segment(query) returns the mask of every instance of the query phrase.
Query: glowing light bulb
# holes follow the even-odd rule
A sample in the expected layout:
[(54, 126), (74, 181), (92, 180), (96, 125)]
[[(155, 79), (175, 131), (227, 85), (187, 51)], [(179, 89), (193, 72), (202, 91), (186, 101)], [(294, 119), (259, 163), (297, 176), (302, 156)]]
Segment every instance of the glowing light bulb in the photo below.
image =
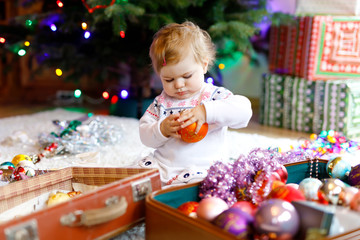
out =
[(60, 0), (57, 0), (56, 2), (58, 6), (58, 7), (62, 8), (64, 5)]
[(79, 97), (83, 94), (82, 93), (80, 89), (76, 89), (74, 92), (74, 97), (77, 98), (81, 98)]
[(109, 93), (105, 91), (102, 93), (103, 98), (105, 99), (109, 99)]
[(129, 94), (127, 90), (123, 90), (120, 92), (120, 96), (123, 100), (124, 99), (128, 98)]
[(218, 65), (219, 69), (221, 69), (221, 70), (225, 68), (225, 65), (222, 63)]
[(24, 56), (26, 53), (27, 52), (23, 49), (20, 49), (18, 52), (19, 57), (20, 56)]
[(124, 31), (120, 31), (120, 36), (121, 38), (125, 38), (125, 32)]
[(111, 104), (113, 104), (117, 103), (119, 98), (117, 98), (119, 97), (115, 95), (113, 96), (112, 96), (111, 100)]
[(3, 43), (3, 45), (6, 41), (6, 39), (2, 37), (0, 37), (0, 43)]
[(28, 27), (32, 26), (33, 22), (32, 21), (28, 19), (28, 20), (25, 21), (25, 25)]
[(90, 36), (91, 35), (89, 31), (85, 31), (84, 36), (85, 39), (88, 39)]
[(83, 30), (86, 30), (87, 28), (87, 23), (86, 22), (82, 22), (81, 26)]
[(214, 79), (212, 77), (208, 77), (206, 80), (207, 84), (208, 83), (214, 84)]
[(30, 42), (29, 41), (25, 41), (24, 44), (24, 45), (28, 47), (29, 45), (30, 47)]
[(55, 32), (57, 29), (56, 25), (55, 24), (51, 24), (50, 27), (51, 30)]
[(63, 73), (61, 69), (58, 68), (55, 70), (55, 74), (58, 76), (62, 76)]

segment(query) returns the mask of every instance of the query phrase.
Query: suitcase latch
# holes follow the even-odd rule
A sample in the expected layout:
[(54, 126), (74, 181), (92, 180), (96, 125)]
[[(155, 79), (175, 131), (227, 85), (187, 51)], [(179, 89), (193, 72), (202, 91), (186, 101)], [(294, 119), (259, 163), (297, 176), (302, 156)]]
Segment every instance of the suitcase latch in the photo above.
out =
[(145, 178), (138, 181), (132, 183), (133, 201), (136, 202), (145, 199), (146, 195), (152, 192), (152, 187), (150, 178)]
[(7, 228), (4, 231), (7, 240), (24, 240), (22, 239), (31, 240), (39, 240), (38, 233), (37, 221), (34, 219), (27, 222)]

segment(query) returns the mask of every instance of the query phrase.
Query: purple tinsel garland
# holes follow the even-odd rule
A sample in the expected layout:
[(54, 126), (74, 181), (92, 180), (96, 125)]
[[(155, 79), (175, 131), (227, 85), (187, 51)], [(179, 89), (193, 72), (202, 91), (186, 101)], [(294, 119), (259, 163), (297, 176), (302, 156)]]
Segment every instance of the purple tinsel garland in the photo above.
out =
[(242, 192), (244, 198), (251, 200), (255, 204), (259, 204), (270, 191), (270, 182), (266, 181), (270, 178), (271, 174), (285, 164), (305, 160), (307, 157), (305, 153), (301, 152), (290, 152), (280, 153), (275, 149), (264, 149), (256, 148), (251, 150), (247, 156), (241, 155), (239, 157), (236, 161), (227, 164), (218, 161), (209, 168), (207, 177), (202, 181), (199, 187), (199, 198), (216, 197), (223, 199), (230, 207), (238, 200), (237, 193)]

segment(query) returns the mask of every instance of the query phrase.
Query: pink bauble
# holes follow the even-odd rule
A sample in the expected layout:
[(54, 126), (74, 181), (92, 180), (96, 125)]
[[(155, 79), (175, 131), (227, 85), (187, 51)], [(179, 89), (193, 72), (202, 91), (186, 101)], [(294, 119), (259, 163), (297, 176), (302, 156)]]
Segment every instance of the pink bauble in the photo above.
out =
[(239, 202), (235, 202), (231, 207), (232, 208), (237, 208), (243, 211), (244, 212), (248, 213), (249, 215), (254, 216), (256, 211), (256, 206), (250, 202), (248, 201), (237, 201)]
[(286, 182), (288, 178), (288, 172), (285, 166), (283, 165), (281, 165), (281, 167), (272, 173), (272, 175), (275, 179), (284, 182), (282, 183), (286, 183)]
[(215, 219), (221, 213), (229, 208), (226, 202), (223, 200), (219, 198), (215, 197), (208, 197), (210, 198), (205, 198), (200, 201), (196, 212), (198, 217), (204, 219), (208, 221), (211, 221)]

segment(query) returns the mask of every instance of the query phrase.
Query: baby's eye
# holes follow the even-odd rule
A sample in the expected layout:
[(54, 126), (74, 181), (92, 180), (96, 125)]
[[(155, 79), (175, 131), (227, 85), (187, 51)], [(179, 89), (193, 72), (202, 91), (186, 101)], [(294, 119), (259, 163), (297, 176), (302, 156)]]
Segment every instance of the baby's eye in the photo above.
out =
[(164, 79), (166, 80), (164, 81), (169, 83), (173, 81), (173, 79)]
[(187, 79), (191, 78), (192, 76), (192, 74), (188, 75), (185, 75), (184, 78)]

